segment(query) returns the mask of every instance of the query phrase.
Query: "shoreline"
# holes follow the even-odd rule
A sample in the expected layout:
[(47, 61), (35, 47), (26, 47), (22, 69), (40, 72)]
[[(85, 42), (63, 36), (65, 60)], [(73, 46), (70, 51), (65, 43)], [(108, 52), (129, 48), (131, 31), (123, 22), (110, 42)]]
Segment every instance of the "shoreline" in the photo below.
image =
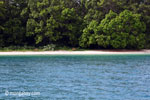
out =
[(16, 51), (4, 52), (0, 52), (0, 56), (15, 55), (116, 55), (120, 54), (118, 55), (133, 54), (150, 54), (150, 50), (139, 50), (141, 51), (133, 50), (122, 50), (116, 51), (118, 50), (114, 51), (116, 50), (94, 50), (78, 51), (64, 51), (58, 50), (60, 51)]

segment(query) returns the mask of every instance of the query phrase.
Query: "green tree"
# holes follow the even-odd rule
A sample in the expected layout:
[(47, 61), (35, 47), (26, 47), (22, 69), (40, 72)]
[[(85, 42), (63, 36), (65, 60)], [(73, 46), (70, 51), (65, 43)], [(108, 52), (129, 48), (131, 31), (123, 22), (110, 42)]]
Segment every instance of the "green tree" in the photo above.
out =
[(6, 39), (5, 44), (5, 46), (16, 45), (23, 45), (24, 44), (23, 41), (25, 34), (24, 36), (25, 31), (24, 26), (23, 28), (22, 24), (20, 20), (16, 18), (17, 19), (13, 18), (15, 19), (11, 19), (6, 22), (4, 26), (5, 27), (4, 31), (4, 35), (3, 38)]
[(61, 41), (65, 40), (66, 43), (64, 44), (67, 44), (71, 46), (78, 46), (79, 42), (79, 40), (78, 40), (82, 33), (82, 23), (81, 19), (76, 13), (74, 8), (66, 8), (62, 11), (61, 16), (61, 23), (62, 25), (61, 30), (60, 30), (63, 36), (62, 40)]
[(17, 45), (22, 45), (25, 43), (23, 42), (25, 35), (25, 25), (22, 24), (22, 20), (23, 20), (20, 15), (21, 12), (23, 8), (23, 1), (21, 2), (17, 0), (4, 0), (3, 5), (5, 9), (5, 15), (3, 19), (3, 23), (2, 23), (4, 28), (3, 29), (2, 34), (4, 45), (4, 46)]
[(2, 1), (0, 1), (0, 46), (1, 48), (4, 44), (3, 35), (4, 26), (3, 25), (5, 17), (5, 13), (4, 2)]
[[(108, 24), (107, 31), (103, 33), (106, 33), (111, 32), (111, 39), (112, 37), (111, 46), (114, 48), (144, 48), (145, 44), (145, 35), (143, 33), (145, 32), (146, 28), (145, 23), (143, 22), (141, 22), (140, 17), (142, 15), (136, 14), (134, 14), (130, 11), (126, 10), (122, 12), (119, 15), (114, 18), (109, 22), (106, 24)], [(131, 35), (135, 37), (135, 40), (129, 42), (128, 39), (130, 36)]]
[[(110, 12), (110, 13), (106, 15), (105, 20), (103, 20), (102, 19), (101, 24), (98, 24), (101, 22), (99, 22), (96, 20), (91, 21), (89, 25), (83, 30), (83, 33), (80, 40), (80, 46), (83, 47), (90, 47), (90, 45), (95, 45), (96, 48), (99, 44), (100, 47), (104, 47), (105, 48), (109, 46), (110, 42), (110, 34), (108, 33), (111, 33), (106, 31), (108, 31), (107, 28), (109, 24), (107, 23), (111, 21), (111, 19), (116, 17), (117, 15), (117, 14), (111, 11)], [(101, 33), (107, 33), (109, 34), (104, 34), (104, 35)]]
[(67, 5), (65, 1), (61, 0), (50, 0), (52, 1), (46, 0), (42, 0), (44, 1), (30, 1), (29, 3), (29, 7), (28, 7), (30, 11), (29, 18), (27, 22), (27, 35), (35, 37), (36, 44), (40, 44), (45, 45), (51, 43), (62, 44), (73, 46), (77, 46), (78, 44), (78, 38), (80, 37), (81, 33), (81, 26), (80, 28), (81, 24), (82, 26), (81, 19), (76, 12), (77, 11), (73, 8), (67, 8), (71, 5)]
[(81, 47), (86, 47), (84, 48), (91, 47), (89, 46), (93, 44), (94, 46), (96, 43), (95, 38), (97, 30), (98, 22), (94, 20), (92, 21), (91, 22), (83, 31), (83, 33), (80, 39), (80, 42), (79, 43)]
[(54, 44), (63, 45), (67, 46), (74, 47), (80, 46), (88, 48), (129, 48), (133, 49), (142, 48), (149, 48), (150, 38), (149, 40), (150, 34), (150, 0), (1, 0), (0, 3), (0, 47), (8, 46), (13, 45), (29, 45), (38, 46), (50, 44)]
[[(27, 36), (33, 37), (35, 40), (35, 44), (44, 44), (48, 43), (52, 41), (56, 41), (60, 38), (59, 35), (61, 33), (57, 33), (56, 31), (59, 26), (59, 25), (55, 18), (53, 17), (59, 17), (59, 15), (61, 14), (57, 15), (58, 12), (59, 14), (61, 10), (61, 6), (57, 6), (59, 5), (55, 3), (58, 1), (50, 0), (52, 1), (46, 0), (41, 1), (33, 0), (29, 0), (28, 2), (28, 6), (27, 10), (28, 9), (30, 13), (29, 12), (29, 17), (27, 23)], [(55, 13), (56, 11), (57, 13)]]
[[(122, 12), (119, 15), (111, 11), (107, 14), (106, 13), (105, 19), (102, 20), (100, 24), (96, 24), (95, 25), (96, 21), (92, 22), (95, 24), (90, 23), (92, 24), (90, 25), (85, 29), (87, 31), (84, 31), (82, 36), (81, 37), (81, 42), (80, 46), (85, 47), (90, 47), (91, 44), (95, 44), (95, 43), (99, 46), (104, 48), (108, 48), (109, 47), (117, 49), (132, 48), (137, 49), (144, 48), (145, 46), (145, 34), (144, 34), (146, 27), (144, 23), (145, 22), (141, 22), (139, 14), (134, 14), (130, 11), (126, 10)], [(90, 42), (90, 39), (92, 36), (94, 41)]]

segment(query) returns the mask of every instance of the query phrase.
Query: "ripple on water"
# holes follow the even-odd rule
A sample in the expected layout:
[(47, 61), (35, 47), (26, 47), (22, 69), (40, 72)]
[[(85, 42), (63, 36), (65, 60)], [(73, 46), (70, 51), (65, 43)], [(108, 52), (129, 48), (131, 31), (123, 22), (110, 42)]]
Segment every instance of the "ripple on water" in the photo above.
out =
[[(106, 55), (102, 56), (12, 56), (0, 57), (0, 98), (7, 100), (23, 100), (21, 99), (30, 100), (36, 100), (34, 99), (43, 100), (150, 100), (150, 56), (138, 55), (124, 55), (122, 56), (118, 55), (116, 56), (112, 55), (107, 56)], [(26, 96), (22, 97), (10, 96), (5, 96), (5, 90), (12, 91), (17, 91), (15, 92), (22, 91), (39, 92), (42, 94), (39, 96)]]

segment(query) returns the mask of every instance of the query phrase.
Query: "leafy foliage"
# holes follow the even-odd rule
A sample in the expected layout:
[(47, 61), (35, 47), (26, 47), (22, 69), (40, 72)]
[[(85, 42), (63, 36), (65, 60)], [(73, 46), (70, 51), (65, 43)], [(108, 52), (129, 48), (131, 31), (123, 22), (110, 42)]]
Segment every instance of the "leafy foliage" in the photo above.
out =
[(44, 46), (43, 49), (45, 51), (50, 51), (50, 50), (54, 51), (56, 46), (57, 45), (51, 44)]
[(47, 50), (52, 46), (48, 44), (54, 44), (74, 48), (78, 47), (87, 48), (95, 48), (128, 49), (135, 49), (150, 48), (150, 1), (148, 0), (1, 0), (0, 3), (0, 47), (19, 46), (29, 45), (30, 46), (46, 46)]
[(133, 14), (131, 11), (125, 10), (124, 11), (119, 14), (119, 15), (111, 11), (107, 14), (106, 15), (104, 19), (103, 19), (99, 25), (98, 22), (94, 21), (91, 22), (88, 27), (84, 29), (81, 39), (81, 41), (82, 41), (80, 45), (83, 47), (87, 47), (94, 44), (98, 44), (96, 45), (104, 48), (112, 47), (110, 48), (117, 48), (121, 49), (128, 48), (137, 48), (139, 49), (144, 48), (145, 44), (145, 34), (142, 32), (145, 32), (146, 28), (145, 23), (140, 21), (140, 15), (138, 14)]

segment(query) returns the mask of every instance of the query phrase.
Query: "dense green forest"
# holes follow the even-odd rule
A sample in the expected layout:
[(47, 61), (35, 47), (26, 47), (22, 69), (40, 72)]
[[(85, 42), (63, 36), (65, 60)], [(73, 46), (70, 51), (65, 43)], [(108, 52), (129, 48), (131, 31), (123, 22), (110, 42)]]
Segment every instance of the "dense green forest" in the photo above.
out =
[(57, 46), (62, 46), (75, 47), (95, 49), (137, 49), (150, 48), (150, 0), (0, 0), (0, 48), (12, 46), (36, 46), (34, 47), (45, 46), (50, 44), (54, 44)]

